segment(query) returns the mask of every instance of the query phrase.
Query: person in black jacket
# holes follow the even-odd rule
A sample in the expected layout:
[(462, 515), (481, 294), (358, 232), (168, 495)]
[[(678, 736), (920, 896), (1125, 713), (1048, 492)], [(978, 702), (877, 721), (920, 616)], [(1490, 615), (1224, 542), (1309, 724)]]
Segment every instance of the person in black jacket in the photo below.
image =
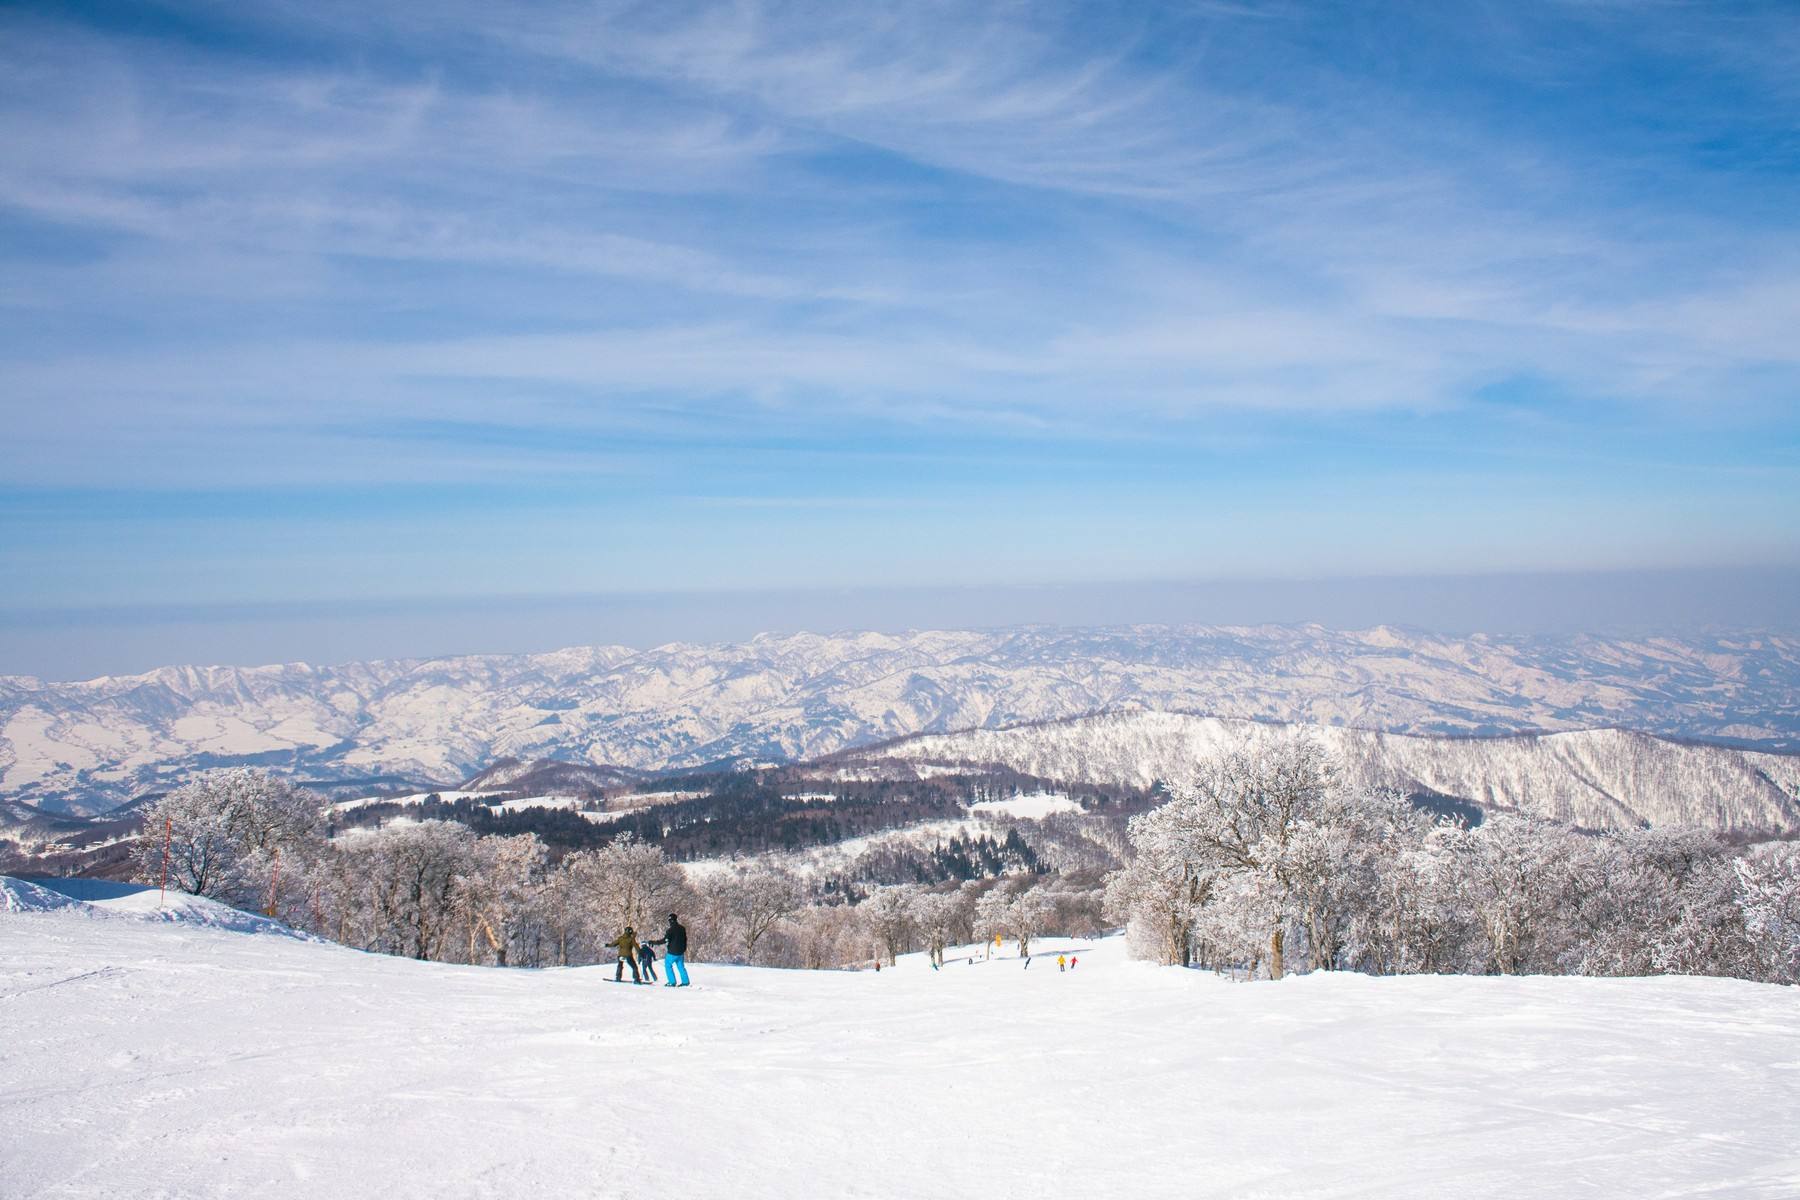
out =
[(689, 979), (685, 964), (685, 956), (687, 948), (687, 931), (679, 922), (676, 914), (670, 913), (668, 925), (663, 937), (651, 943), (665, 946), (664, 963), (665, 986), (689, 986)]

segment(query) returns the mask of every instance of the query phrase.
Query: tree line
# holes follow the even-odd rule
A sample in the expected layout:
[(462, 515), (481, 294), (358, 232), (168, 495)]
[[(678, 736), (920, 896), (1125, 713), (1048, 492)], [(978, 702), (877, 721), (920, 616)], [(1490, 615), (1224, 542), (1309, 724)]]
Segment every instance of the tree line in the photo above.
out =
[(1240, 747), (1199, 765), (1166, 804), (1129, 822), (1130, 862), (1107, 881), (1107, 912), (1127, 925), (1136, 952), (1167, 963), (1194, 964), (1278, 978), (1291, 969), (1408, 973), (1704, 974), (1800, 983), (1800, 845), (1782, 840), (1741, 847), (1706, 831), (1675, 827), (1599, 833), (1514, 813), (1491, 813), (1475, 827), (1455, 815), (1422, 809), (1397, 793), (1346, 788), (1323, 748), (1304, 736)]
[[(1800, 983), (1800, 844), (1777, 841), (1742, 846), (1702, 830), (1657, 828), (1600, 834), (1513, 813), (1491, 812), (1477, 825), (1455, 806), (1422, 807), (1401, 794), (1345, 787), (1325, 750), (1303, 736), (1248, 744), (1201, 763), (1157, 799), (1121, 798), (1099, 816), (1067, 815), (1010, 827), (1002, 838), (959, 836), (912, 848), (876, 847), (851, 876), (802, 877), (770, 857), (709, 857), (683, 869), (666, 840), (684, 821), (729, 818), (730, 805), (715, 795), (669, 818), (686, 800), (654, 808), (663, 841), (563, 814), (608, 835), (603, 845), (554, 846), (534, 832), (435, 817), (328, 835), (317, 798), (257, 770), (210, 771), (151, 807), (137, 860), (155, 883), (168, 830), (170, 885), (262, 912), (349, 946), (424, 959), (516, 967), (595, 963), (624, 926), (653, 930), (673, 910), (691, 926), (696, 957), (813, 969), (850, 966), (1002, 936), (1023, 954), (1043, 935), (1087, 936), (1124, 925), (1134, 954), (1162, 962), (1275, 979), (1296, 970), (1426, 973), (1707, 974)], [(758, 820), (800, 803), (750, 781), (733, 794)], [(910, 823), (948, 814), (956, 790), (944, 785), (903, 800)], [(705, 840), (693, 830), (680, 851), (692, 854)], [(860, 814), (873, 788), (848, 807)]]

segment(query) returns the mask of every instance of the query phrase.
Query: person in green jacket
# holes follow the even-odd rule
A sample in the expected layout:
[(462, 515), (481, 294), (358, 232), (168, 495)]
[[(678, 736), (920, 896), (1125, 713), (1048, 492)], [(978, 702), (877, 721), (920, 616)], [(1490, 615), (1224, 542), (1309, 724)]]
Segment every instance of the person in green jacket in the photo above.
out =
[(629, 965), (635, 983), (642, 983), (636, 957), (638, 944), (633, 927), (627, 926), (621, 936), (605, 945), (618, 949), (618, 960), (615, 972), (615, 981), (622, 981), (624, 969)]

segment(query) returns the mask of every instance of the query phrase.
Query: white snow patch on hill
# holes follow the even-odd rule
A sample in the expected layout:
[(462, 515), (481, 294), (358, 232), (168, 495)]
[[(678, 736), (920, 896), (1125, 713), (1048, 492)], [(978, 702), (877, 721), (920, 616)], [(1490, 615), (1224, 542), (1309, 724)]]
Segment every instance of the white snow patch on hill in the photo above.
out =
[(881, 974), (786, 972), (694, 964), (694, 988), (678, 991), (605, 983), (610, 967), (532, 971), (443, 966), (200, 927), (83, 920), (66, 910), (0, 917), (0, 1009), (4, 1024), (0, 1167), (9, 1199), (158, 1196), (437, 1199), (453, 1196), (895, 1197), (1366, 1198), (1729, 1195), (1773, 1200), (1800, 1192), (1800, 1159), (1786, 1134), (1800, 1123), (1800, 991), (1726, 980), (1312, 976), (1256, 985), (1124, 961), (1117, 940), (1079, 947), (1080, 969), (1058, 974), (1053, 959), (1068, 944), (1045, 938), (1029, 971), (1012, 957), (928, 969), (915, 957)]
[(60, 910), (92, 918), (115, 919), (216, 929), (239, 933), (273, 935), (311, 941), (318, 940), (269, 918), (230, 907), (216, 901), (171, 890), (165, 893), (156, 887), (81, 878), (24, 880), (0, 875), (0, 911), (18, 912)]
[(546, 795), (515, 798), (486, 805), (491, 809), (498, 812), (515, 812), (533, 809), (578, 809), (583, 802), (581, 797)]
[(1055, 813), (1082, 812), (1081, 806), (1067, 795), (1050, 792), (1035, 792), (1001, 800), (980, 801), (969, 805), (971, 812), (980, 815), (1005, 815), (1024, 820), (1040, 820)]
[(449, 804), (462, 800), (483, 801), (500, 793), (448, 790), (433, 792), (425, 792), (394, 796), (370, 796), (335, 802), (326, 806), (326, 811), (337, 813), (348, 812), (377, 805), (413, 806), (422, 804), (434, 798)]
[(80, 903), (74, 899), (31, 882), (7, 876), (0, 876), (0, 912), (13, 913), (44, 911), (68, 907)]

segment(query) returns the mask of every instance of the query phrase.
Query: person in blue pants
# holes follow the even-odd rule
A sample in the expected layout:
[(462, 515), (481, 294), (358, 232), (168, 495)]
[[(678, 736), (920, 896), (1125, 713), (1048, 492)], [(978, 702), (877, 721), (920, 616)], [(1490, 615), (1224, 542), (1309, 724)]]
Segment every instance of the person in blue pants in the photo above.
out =
[(665, 946), (664, 961), (665, 987), (689, 986), (689, 979), (685, 964), (685, 955), (687, 947), (687, 931), (679, 922), (676, 914), (671, 912), (664, 936), (653, 943)]

